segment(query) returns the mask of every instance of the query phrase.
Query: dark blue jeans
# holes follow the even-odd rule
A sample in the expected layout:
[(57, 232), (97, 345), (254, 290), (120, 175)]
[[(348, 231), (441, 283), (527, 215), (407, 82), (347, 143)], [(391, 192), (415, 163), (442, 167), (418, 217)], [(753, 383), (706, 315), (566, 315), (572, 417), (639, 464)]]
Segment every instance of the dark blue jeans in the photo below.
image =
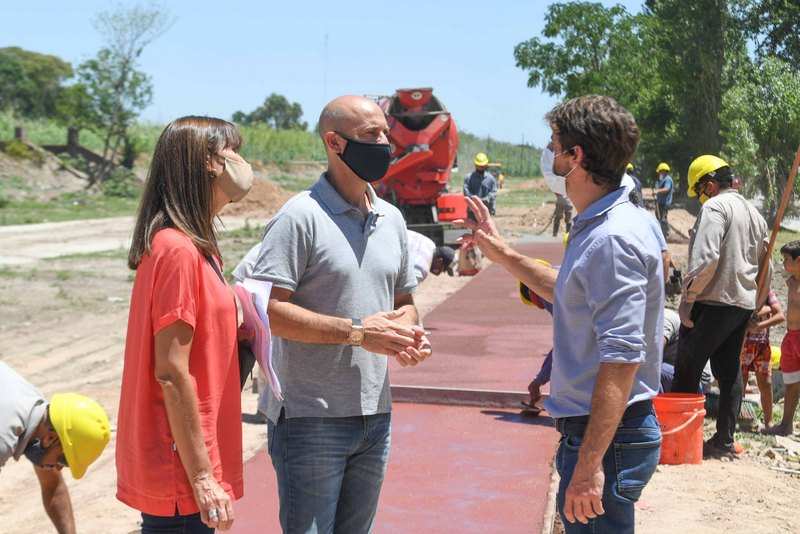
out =
[(567, 534), (588, 533), (601, 533), (618, 534), (635, 533), (634, 505), (657, 466), (660, 454), (661, 434), (659, 424), (653, 412), (647, 415), (623, 419), (603, 459), (605, 482), (602, 500), (605, 514), (589, 521), (586, 525), (579, 522), (569, 523), (563, 513), (565, 494), (576, 465), (586, 425), (582, 424), (565, 424), (556, 458), (556, 468), (561, 478), (558, 490), (557, 505)]
[(336, 418), (285, 418), (282, 413), (276, 425), (268, 421), (268, 448), (276, 474), (280, 504), (280, 523), (285, 534), (366, 534), (371, 532), (386, 468), (390, 446), (391, 414)]
[(142, 527), (141, 534), (213, 534), (215, 531), (202, 523), (200, 514), (184, 515), (177, 515), (170, 517), (155, 516), (142, 513)]

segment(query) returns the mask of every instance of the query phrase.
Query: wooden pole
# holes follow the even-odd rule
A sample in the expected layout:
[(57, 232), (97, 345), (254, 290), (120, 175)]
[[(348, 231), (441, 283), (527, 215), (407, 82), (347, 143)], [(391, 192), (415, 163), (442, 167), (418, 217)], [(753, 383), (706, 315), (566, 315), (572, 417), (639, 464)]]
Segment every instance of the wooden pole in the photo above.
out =
[(769, 263), (785, 211), (792, 196), (794, 187), (795, 180), (800, 164), (800, 147), (799, 145), (787, 180), (773, 226), (770, 238), (766, 252), (760, 261), (757, 283), (756, 313), (766, 298), (766, 288), (770, 286), (767, 276), (770, 270), (768, 268)]

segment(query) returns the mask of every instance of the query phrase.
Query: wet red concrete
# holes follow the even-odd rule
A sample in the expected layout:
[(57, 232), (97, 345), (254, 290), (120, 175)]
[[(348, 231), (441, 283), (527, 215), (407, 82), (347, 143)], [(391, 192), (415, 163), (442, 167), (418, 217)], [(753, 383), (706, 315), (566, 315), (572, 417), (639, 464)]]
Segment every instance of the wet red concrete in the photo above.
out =
[[(376, 521), (375, 532), (432, 533), (436, 532), (473, 533), (539, 533), (542, 529), (551, 474), (551, 462), (555, 448), (555, 437), (548, 418), (522, 418), (517, 411), (450, 406), (399, 404), (393, 406), (392, 452)], [(245, 497), (235, 504), (236, 518), (234, 532), (238, 534), (279, 533), (277, 493), (272, 465), (263, 449), (245, 465)]]
[[(518, 411), (475, 407), (396, 403), (393, 408), (392, 452), (377, 517), (375, 532), (538, 533), (542, 530), (557, 436), (548, 418), (522, 418)], [(546, 312), (520, 304), (516, 283), (501, 267), (491, 266), (432, 312), (425, 322), (436, 351), (435, 357), (416, 368), (391, 367), (392, 383), (405, 385), (525, 391), (551, 344), (551, 319)], [(236, 504), (236, 522), (233, 531), (240, 534), (280, 532), (274, 471), (263, 449), (245, 465), (245, 497)], [(559, 263), (563, 247), (557, 244), (539, 244), (520, 247), (524, 253)]]
[[(391, 380), (393, 384), (526, 391), (530, 381), (540, 368), (545, 355), (552, 347), (552, 319), (546, 311), (523, 304), (518, 298), (518, 282), (500, 266), (493, 265), (477, 275), (474, 280), (433, 310), (425, 319), (425, 328), (431, 332), (431, 340), (435, 350), (434, 357), (419, 366), (403, 368), (393, 361), (391, 367)], [(522, 253), (547, 260), (555, 264), (560, 263), (563, 253), (563, 245), (555, 243), (540, 243), (517, 247)]]

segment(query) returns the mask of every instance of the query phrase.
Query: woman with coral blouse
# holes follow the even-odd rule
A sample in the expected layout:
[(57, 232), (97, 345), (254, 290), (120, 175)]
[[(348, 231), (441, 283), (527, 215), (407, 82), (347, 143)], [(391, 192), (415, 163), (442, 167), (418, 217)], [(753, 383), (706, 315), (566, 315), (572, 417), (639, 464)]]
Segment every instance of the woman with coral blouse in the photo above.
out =
[(233, 521), (233, 501), (243, 494), (241, 414), (237, 344), (237, 313), (234, 299), (222, 276), (221, 259), (214, 228), (214, 218), (227, 203), (241, 200), (252, 186), (252, 168), (237, 154), (243, 140), (235, 126), (223, 120), (204, 117), (183, 117), (168, 124), (157, 142), (143, 194), (128, 260), (130, 268), (136, 271), (128, 322), (116, 445), (117, 499), (142, 512), (142, 532), (205, 533), (229, 529)]

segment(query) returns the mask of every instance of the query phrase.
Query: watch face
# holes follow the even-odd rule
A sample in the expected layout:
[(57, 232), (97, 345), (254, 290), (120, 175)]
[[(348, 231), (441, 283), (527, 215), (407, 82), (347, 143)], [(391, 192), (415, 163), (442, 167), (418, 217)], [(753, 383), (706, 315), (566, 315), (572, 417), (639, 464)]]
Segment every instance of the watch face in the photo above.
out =
[(364, 336), (364, 332), (363, 328), (358, 327), (354, 327), (350, 334), (350, 345), (360, 346), (362, 344)]

